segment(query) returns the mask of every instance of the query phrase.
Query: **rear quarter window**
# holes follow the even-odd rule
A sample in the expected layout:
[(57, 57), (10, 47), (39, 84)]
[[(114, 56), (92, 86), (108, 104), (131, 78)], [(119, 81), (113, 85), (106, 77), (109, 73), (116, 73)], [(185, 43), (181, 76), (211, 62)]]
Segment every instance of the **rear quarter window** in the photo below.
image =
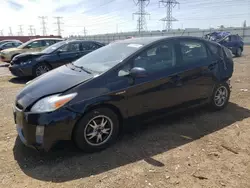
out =
[(228, 48), (224, 47), (223, 47), (223, 49), (227, 58), (232, 59), (233, 57), (232, 53)]

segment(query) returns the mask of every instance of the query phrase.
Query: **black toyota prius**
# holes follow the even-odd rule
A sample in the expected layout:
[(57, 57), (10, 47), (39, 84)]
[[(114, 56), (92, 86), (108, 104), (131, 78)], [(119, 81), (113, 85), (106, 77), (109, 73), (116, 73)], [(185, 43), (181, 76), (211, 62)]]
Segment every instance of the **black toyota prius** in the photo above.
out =
[(233, 63), (231, 51), (219, 44), (193, 37), (150, 37), (146, 38), (134, 38), (115, 42), (98, 49), (69, 64), (62, 66), (42, 75), (30, 82), (16, 97), (14, 109), (14, 118), (19, 136), (23, 143), (34, 148), (48, 151), (58, 140), (73, 140), (80, 149), (89, 152), (97, 151), (105, 148), (115, 141), (122, 126), (134, 120), (144, 120), (149, 117), (161, 115), (174, 110), (205, 104), (216, 110), (222, 109), (227, 105), (230, 95), (230, 84), (229, 80), (233, 72)]

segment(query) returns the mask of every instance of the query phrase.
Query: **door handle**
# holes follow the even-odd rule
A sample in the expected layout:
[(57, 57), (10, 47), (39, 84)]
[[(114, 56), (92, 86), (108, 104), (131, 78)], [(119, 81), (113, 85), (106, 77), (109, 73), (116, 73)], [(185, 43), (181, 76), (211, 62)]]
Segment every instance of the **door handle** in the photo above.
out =
[(209, 71), (210, 70), (214, 70), (217, 63), (218, 62), (214, 62), (208, 66)]

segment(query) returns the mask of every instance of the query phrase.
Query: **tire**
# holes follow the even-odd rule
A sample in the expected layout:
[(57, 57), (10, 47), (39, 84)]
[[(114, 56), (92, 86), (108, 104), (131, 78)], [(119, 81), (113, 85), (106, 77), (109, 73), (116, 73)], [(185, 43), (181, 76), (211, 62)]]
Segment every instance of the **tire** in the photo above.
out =
[[(100, 151), (106, 148), (116, 141), (119, 131), (119, 122), (118, 117), (113, 111), (108, 108), (99, 108), (91, 111), (84, 115), (82, 119), (77, 123), (73, 133), (73, 138), (72, 138), (77, 147), (82, 151), (90, 153)], [(104, 127), (101, 127), (101, 123), (102, 121), (107, 123), (103, 126)], [(93, 121), (93, 119), (96, 123), (96, 126)], [(100, 133), (102, 135), (99, 137)], [(105, 119), (104, 121), (102, 120)]]
[(45, 73), (50, 71), (52, 69), (51, 66), (46, 63), (40, 63), (36, 65), (33, 69), (33, 76), (36, 77), (37, 77)]
[(242, 49), (241, 48), (237, 48), (235, 56), (237, 57), (241, 57), (242, 55)]
[(210, 106), (211, 110), (215, 111), (224, 109), (228, 104), (230, 96), (230, 88), (228, 84), (229, 83), (223, 82), (218, 84), (217, 84), (214, 89), (212, 96), (211, 95)]

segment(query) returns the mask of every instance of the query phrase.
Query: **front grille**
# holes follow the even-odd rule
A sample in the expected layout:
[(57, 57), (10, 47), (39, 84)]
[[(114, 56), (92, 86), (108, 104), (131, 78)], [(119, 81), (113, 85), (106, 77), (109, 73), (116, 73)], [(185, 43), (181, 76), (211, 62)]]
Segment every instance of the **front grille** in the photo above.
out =
[(17, 102), (16, 103), (16, 107), (21, 110), (23, 110), (23, 106)]

